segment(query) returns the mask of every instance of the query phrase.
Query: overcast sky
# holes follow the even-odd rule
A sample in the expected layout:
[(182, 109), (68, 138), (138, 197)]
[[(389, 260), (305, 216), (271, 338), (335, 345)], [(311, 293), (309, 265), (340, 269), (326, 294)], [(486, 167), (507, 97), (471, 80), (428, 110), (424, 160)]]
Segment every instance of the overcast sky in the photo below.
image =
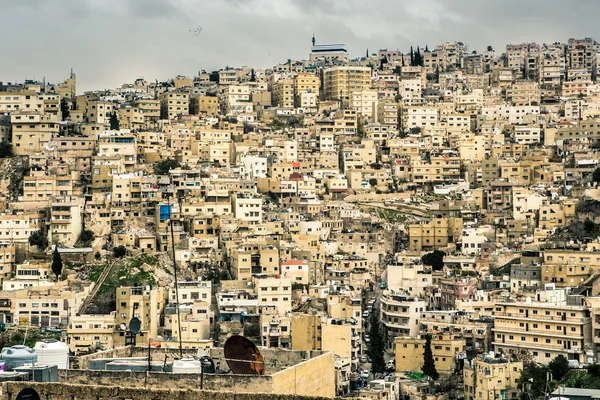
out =
[[(444, 41), (464, 41), (471, 50), (483, 50), (490, 44), (499, 52), (506, 43), (566, 41), (570, 37), (590, 36), (600, 40), (597, 21), (600, 13), (600, 1), (592, 0), (409, 0), (67, 0), (0, 0), (0, 35), (2, 43), (0, 57), (0, 81), (18, 81), (43, 78), (55, 82), (66, 78), (71, 67), (77, 74), (79, 91), (116, 87), (139, 77), (149, 80), (170, 78), (178, 74), (192, 76), (200, 69), (210, 70), (224, 67), (245, 65), (257, 68), (267, 68), (288, 59), (307, 59), (310, 51), (311, 37), (314, 32), (318, 43), (346, 43), (352, 57), (364, 55), (367, 48), (372, 52), (380, 48), (397, 49), (406, 53), (414, 45), (433, 47)], [(202, 26), (202, 32), (197, 36), (189, 31)]]

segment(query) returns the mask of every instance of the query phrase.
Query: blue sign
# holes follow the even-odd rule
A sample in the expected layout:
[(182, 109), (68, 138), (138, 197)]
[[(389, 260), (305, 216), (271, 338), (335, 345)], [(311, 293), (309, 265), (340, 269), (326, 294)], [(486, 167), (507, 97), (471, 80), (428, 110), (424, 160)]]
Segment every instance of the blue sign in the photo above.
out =
[(159, 208), (159, 212), (160, 222), (163, 222), (169, 219), (170, 217), (171, 209), (171, 205), (160, 205)]

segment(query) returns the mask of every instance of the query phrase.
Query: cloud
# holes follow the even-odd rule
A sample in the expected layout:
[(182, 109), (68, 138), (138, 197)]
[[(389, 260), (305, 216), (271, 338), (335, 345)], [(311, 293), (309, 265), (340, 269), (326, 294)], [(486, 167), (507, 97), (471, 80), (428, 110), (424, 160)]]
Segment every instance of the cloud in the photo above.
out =
[[(353, 57), (362, 55), (368, 47), (370, 51), (385, 48), (407, 51), (412, 46), (429, 44), (430, 49), (440, 42), (460, 40), (468, 44), (470, 49), (481, 50), (490, 44), (499, 51), (508, 43), (565, 41), (570, 37), (581, 37), (594, 35), (600, 3), (592, 0), (569, 2), (554, 0), (503, 1), (479, 0), (395, 0), (52, 0), (2, 0), (3, 22), (0, 26), (0, 36), (3, 40), (3, 52), (0, 58), (0, 82), (45, 77), (56, 82), (66, 77), (71, 67), (78, 73), (79, 90), (114, 87), (142, 76), (149, 80), (169, 78), (177, 74), (194, 75), (200, 68), (209, 69), (246, 65), (258, 68), (267, 68), (289, 59), (306, 59), (310, 50), (311, 38), (314, 32), (318, 43), (346, 43)], [(198, 37), (188, 31), (199, 26), (204, 28)]]

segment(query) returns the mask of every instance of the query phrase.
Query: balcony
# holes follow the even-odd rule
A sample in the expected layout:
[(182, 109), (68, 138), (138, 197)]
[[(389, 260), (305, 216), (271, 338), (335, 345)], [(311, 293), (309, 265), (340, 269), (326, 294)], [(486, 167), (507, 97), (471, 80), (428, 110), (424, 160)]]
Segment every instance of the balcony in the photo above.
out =
[(534, 314), (515, 313), (495, 312), (493, 317), (504, 317), (510, 319), (514, 319), (534, 321), (536, 320), (543, 321), (552, 321), (566, 323), (579, 323), (577, 324), (587, 323), (591, 322), (591, 318), (587, 317), (583, 318), (562, 316), (540, 315)]

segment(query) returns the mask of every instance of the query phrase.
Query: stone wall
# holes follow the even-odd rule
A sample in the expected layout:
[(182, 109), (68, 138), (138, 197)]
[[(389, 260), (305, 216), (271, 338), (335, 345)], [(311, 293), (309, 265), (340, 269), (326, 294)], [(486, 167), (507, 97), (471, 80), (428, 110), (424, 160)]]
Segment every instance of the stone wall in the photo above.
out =
[(335, 383), (335, 366), (334, 357), (332, 352), (326, 353), (293, 366), (272, 375), (273, 382), (272, 393), (309, 396), (315, 396), (334, 397), (336, 388)]
[(159, 400), (167, 399), (172, 400), (325, 400), (325, 398), (317, 397), (308, 397), (289, 395), (253, 394), (236, 393), (201, 390), (193, 390), (177, 388), (159, 388), (153, 389), (124, 387), (120, 386), (104, 386), (58, 383), (10, 382), (2, 382), (0, 386), (0, 400), (14, 400), (22, 388), (30, 387), (36, 390), (42, 399), (63, 400)]
[[(59, 375), (59, 382), (84, 385), (90, 384), (94, 385), (128, 387), (133, 388), (175, 388), (192, 390), (200, 388), (200, 374), (179, 374), (159, 372), (117, 371), (71, 370), (60, 370)], [(219, 375), (204, 374), (204, 389), (220, 391), (233, 391), (241, 393), (271, 393), (272, 383), (272, 376), (231, 375), (217, 374)]]

